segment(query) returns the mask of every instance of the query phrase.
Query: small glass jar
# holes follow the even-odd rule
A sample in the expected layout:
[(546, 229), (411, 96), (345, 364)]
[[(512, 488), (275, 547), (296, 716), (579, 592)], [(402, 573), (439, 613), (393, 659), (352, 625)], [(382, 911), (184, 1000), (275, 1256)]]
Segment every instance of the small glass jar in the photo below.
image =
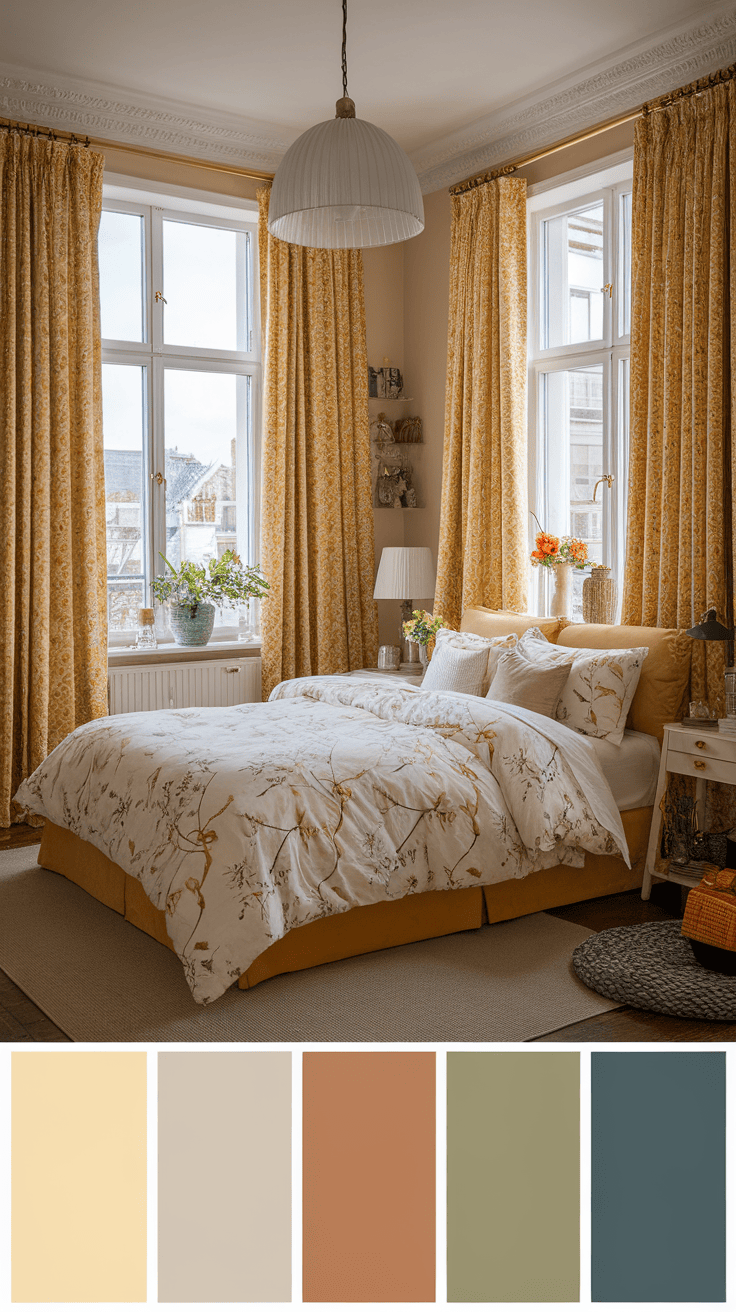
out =
[(400, 661), (401, 655), (400, 648), (393, 646), (380, 646), (378, 653), (378, 668), (382, 670), (398, 670), (400, 667)]
[(730, 719), (736, 719), (736, 667), (730, 667), (725, 669), (725, 701), (726, 717)]
[(155, 631), (155, 613), (153, 608), (139, 608), (138, 613), (138, 618), (136, 648), (146, 650), (154, 650), (158, 647)]

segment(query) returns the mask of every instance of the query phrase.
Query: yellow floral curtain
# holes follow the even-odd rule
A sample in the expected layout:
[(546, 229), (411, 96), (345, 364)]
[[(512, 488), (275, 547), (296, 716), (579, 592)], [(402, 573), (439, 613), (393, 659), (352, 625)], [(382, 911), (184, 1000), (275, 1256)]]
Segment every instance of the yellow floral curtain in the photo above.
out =
[(259, 247), (264, 356), (261, 533), (261, 566), (271, 588), (263, 607), (262, 648), (264, 697), (281, 679), (374, 666), (377, 659), (377, 611), (373, 600), (374, 548), (362, 255), (357, 251), (317, 250), (280, 242), (268, 235), (267, 224), (270, 187), (259, 189)]
[(83, 722), (107, 713), (106, 560), (97, 236), (102, 200), (103, 157), (79, 146), (0, 131), (0, 572), (4, 597), (0, 613), (0, 827), (7, 827), (17, 815), (11, 798), (20, 783), (70, 731)]
[[(722, 623), (731, 613), (726, 594), (726, 552), (733, 554), (732, 532), (734, 419), (732, 399), (736, 372), (736, 84), (732, 80), (680, 98), (666, 108), (648, 107), (636, 126), (632, 212), (632, 295), (630, 437), (628, 523), (622, 623), (689, 628), (707, 607), (716, 606)], [(694, 642), (692, 695), (723, 712), (724, 644)]]
[(449, 331), (440, 534), (435, 607), (451, 625), (458, 625), (463, 610), (475, 605), (524, 611), (527, 605), (528, 543), (526, 385), (526, 180), (501, 178), (452, 197)]

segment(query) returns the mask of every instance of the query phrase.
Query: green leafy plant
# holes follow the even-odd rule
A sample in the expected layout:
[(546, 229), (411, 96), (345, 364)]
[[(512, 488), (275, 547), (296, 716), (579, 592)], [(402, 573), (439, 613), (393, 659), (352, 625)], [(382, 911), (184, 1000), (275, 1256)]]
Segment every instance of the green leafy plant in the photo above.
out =
[(163, 554), (159, 553), (169, 572), (151, 582), (151, 588), (157, 601), (189, 606), (193, 619), (200, 604), (233, 605), (264, 596), (270, 585), (260, 572), (260, 567), (243, 565), (239, 556), (231, 549), (227, 549), (220, 559), (210, 559), (205, 566), (189, 561), (183, 561), (176, 570)]

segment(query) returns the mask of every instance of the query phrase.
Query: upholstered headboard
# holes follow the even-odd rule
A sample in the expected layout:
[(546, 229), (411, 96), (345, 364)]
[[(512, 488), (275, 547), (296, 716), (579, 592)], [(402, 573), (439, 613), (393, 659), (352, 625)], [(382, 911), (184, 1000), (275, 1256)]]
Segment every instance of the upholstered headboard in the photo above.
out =
[(463, 614), (460, 627), (462, 631), (493, 637), (513, 632), (521, 635), (528, 627), (537, 626), (549, 641), (569, 648), (618, 649), (647, 646), (650, 650), (643, 664), (638, 686), (627, 719), (627, 727), (656, 737), (662, 742), (664, 725), (681, 717), (686, 708), (689, 696), (692, 641), (683, 630), (644, 627), (577, 624), (549, 617), (543, 618), (489, 610), (485, 608), (471, 608)]

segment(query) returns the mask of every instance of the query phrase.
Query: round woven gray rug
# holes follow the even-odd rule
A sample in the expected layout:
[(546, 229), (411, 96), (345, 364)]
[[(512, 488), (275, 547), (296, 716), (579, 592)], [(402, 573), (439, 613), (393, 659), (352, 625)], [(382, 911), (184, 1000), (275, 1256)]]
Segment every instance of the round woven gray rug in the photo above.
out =
[(594, 935), (574, 949), (572, 958), (573, 968), (580, 979), (590, 988), (607, 998), (639, 1008), (677, 1017), (729, 1021), (736, 1021), (736, 978), (708, 970), (697, 962), (688, 940), (681, 936), (682, 920), (608, 929)]

